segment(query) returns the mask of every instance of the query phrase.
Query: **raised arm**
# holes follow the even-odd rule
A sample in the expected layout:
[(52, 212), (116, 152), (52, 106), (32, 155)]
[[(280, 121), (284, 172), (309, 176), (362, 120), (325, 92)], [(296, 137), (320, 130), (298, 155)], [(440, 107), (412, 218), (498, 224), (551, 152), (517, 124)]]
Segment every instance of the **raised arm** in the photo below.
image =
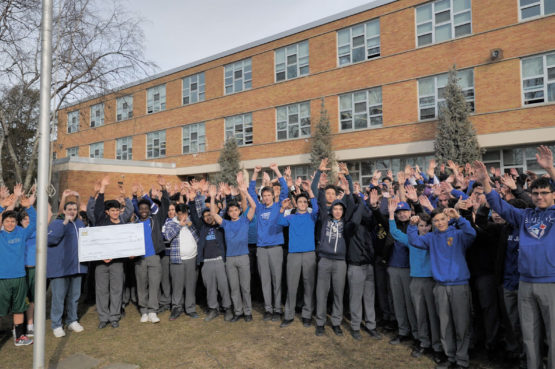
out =
[(215, 199), (217, 195), (217, 187), (214, 185), (210, 185), (209, 189), (210, 203), (210, 213), (214, 219), (218, 224), (222, 224), (223, 219), (222, 218), (219, 214), (218, 209), (217, 205), (216, 207)]
[(246, 183), (243, 180), (239, 185), (239, 187), (244, 205), (242, 206), (247, 207), (247, 202), (248, 204), (248, 211), (246, 215), (248, 220), (251, 221), (254, 217), (257, 205), (255, 201), (250, 194), (247, 187)]
[(260, 205), (256, 191), (256, 181), (258, 177), (258, 175), (261, 170), (261, 166), (256, 166), (253, 171), (253, 174), (251, 180), (249, 184), (248, 191), (251, 196), (257, 205)]
[(105, 212), (104, 199), (104, 195), (106, 187), (110, 184), (110, 176), (105, 176), (100, 183), (99, 192), (95, 203), (94, 214), (95, 224), (100, 223), (106, 216)]
[(555, 182), (555, 169), (553, 163), (553, 154), (551, 150), (546, 146), (541, 145), (537, 148), (538, 152), (536, 155), (537, 162), (550, 176), (551, 180)]
[(410, 223), (407, 230), (408, 241), (410, 245), (421, 249), (428, 250), (430, 247), (430, 239), (433, 233), (428, 233), (422, 236), (418, 235), (418, 230), (417, 225), (420, 220), (419, 216), (411, 216)]

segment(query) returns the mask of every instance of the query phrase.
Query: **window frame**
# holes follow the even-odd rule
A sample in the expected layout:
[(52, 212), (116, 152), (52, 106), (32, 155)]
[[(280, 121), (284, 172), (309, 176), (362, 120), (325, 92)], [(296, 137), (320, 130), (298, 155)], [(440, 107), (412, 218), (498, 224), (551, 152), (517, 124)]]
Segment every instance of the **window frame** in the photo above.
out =
[[(378, 18), (374, 18), (361, 23), (346, 27), (336, 31), (336, 53), (337, 57), (336, 59), (337, 67), (342, 67), (357, 64), (365, 61), (377, 59), (377, 58), (381, 57), (381, 24), (379, 16)], [(357, 27), (361, 25), (364, 29), (364, 59), (359, 61), (354, 62), (352, 61), (353, 49), (353, 38), (352, 34), (353, 32), (353, 28)], [(349, 30), (349, 52), (350, 62), (348, 63), (341, 64), (340, 60), (342, 56), (347, 54), (340, 54), (340, 41), (339, 32)], [(370, 58), (368, 56), (368, 40), (378, 38), (379, 55), (374, 56)], [(379, 31), (377, 36), (368, 37), (366, 33), (367, 25), (373, 22), (377, 22)], [(342, 44), (341, 46), (345, 46), (348, 44)]]
[[(129, 95), (121, 96), (116, 99), (116, 122), (119, 122), (131, 119), (133, 118), (133, 95)], [(120, 110), (120, 102), (123, 101), (123, 104), (128, 104), (128, 109), (122, 110)], [(126, 111), (128, 116), (124, 117), (123, 116)], [(122, 115), (122, 118), (118, 119), (118, 115)], [(122, 105), (121, 109), (124, 109)], [(129, 101), (128, 99), (130, 99), (130, 103)]]
[[(302, 41), (282, 47), (274, 50), (274, 83), (282, 82), (306, 76), (310, 74), (310, 60), (309, 39)], [(288, 71), (290, 66), (288, 62), (288, 57), (293, 55), (297, 56), (296, 57), (295, 65), (296, 76), (288, 78)], [(283, 71), (278, 72), (278, 53), (283, 50), (284, 54), (284, 62), (279, 64), (283, 64), (284, 68)], [(301, 52), (301, 46), (306, 45), (306, 49), (307, 51), (306, 56), (300, 56)], [(297, 48), (294, 54), (289, 54), (288, 48), (289, 49), (293, 47)], [(285, 77), (282, 79), (278, 80), (278, 73), (284, 73)], [(301, 64), (300, 59), (306, 58), (306, 63)], [(306, 72), (302, 74), (301, 69), (306, 67)]]
[[(104, 104), (102, 101), (101, 103), (95, 104), (90, 107), (90, 116), (89, 123), (90, 128), (96, 128), (104, 125)], [(99, 120), (100, 118), (100, 123), (98, 124), (93, 125), (93, 112), (95, 113), (99, 110), (101, 114)], [(94, 121), (96, 122), (96, 115)]]
[[(98, 159), (103, 159), (104, 157), (104, 143), (102, 140), (101, 142), (97, 142), (89, 144), (89, 158)], [(99, 145), (101, 148), (101, 155), (100, 157), (92, 156), (93, 145)]]
[[(181, 144), (182, 154), (186, 155), (187, 154), (196, 154), (206, 152), (206, 144), (207, 146), (206, 137), (206, 126), (205, 122), (199, 122), (195, 123), (189, 124), (182, 126), (182, 137)], [(191, 145), (193, 141), (191, 137), (192, 131), (191, 133), (192, 127), (196, 127), (197, 132), (197, 138), (195, 139), (197, 150), (195, 151), (191, 151)], [(189, 132), (188, 135), (189, 143), (188, 148), (189, 146), (189, 151), (185, 152), (185, 143), (184, 145), (185, 137), (185, 132), (186, 128)], [(199, 134), (200, 127), (202, 128), (203, 134)], [(203, 145), (203, 150), (199, 150), (201, 145)], [(203, 143), (199, 142), (202, 137)]]
[[(202, 72), (194, 74), (182, 78), (182, 98), (181, 100), (182, 106), (185, 106), (205, 101), (205, 88), (206, 84), (205, 79), (205, 72)], [(191, 97), (193, 94), (191, 87), (193, 83), (197, 83), (196, 93), (196, 97), (197, 95), (196, 101), (192, 101)], [(188, 88), (189, 93), (187, 96), (185, 93), (186, 79), (188, 82)], [(189, 102), (187, 103), (184, 102), (186, 96), (189, 98)], [(195, 81), (191, 80), (195, 77)], [(202, 83), (200, 82), (202, 78)]]
[[(555, 14), (555, 11), (550, 13), (546, 14), (545, 9), (546, 4), (546, 0), (536, 0), (536, 2), (532, 4), (530, 4), (523, 6), (521, 5), (520, 0), (517, 0), (518, 4), (518, 16), (519, 22), (527, 21), (532, 20), (538, 19), (553, 14)], [(524, 18), (522, 16), (522, 10), (534, 7), (539, 5), (540, 10), (540, 14)]]
[[(373, 129), (383, 128), (383, 102), (382, 85), (373, 87), (361, 90), (353, 91), (338, 95), (338, 133), (360, 131), (364, 130)], [(365, 128), (355, 128), (355, 93), (365, 92), (366, 96), (365, 102), (366, 104), (366, 111), (365, 109), (367, 125)], [(351, 119), (352, 127), (349, 129), (342, 129), (342, 120), (341, 115), (342, 111), (341, 104), (341, 96), (351, 95)], [(379, 106), (377, 104), (370, 105), (369, 97), (372, 90), (379, 90), (380, 96), (380, 100), (381, 114), (370, 114), (370, 108)], [(370, 123), (371, 117), (381, 116), (381, 125), (372, 126)]]
[[(79, 155), (79, 146), (75, 146), (75, 147), (66, 148), (66, 157), (78, 157)], [(75, 155), (70, 155), (70, 152), (73, 150), (75, 150)], [(90, 151), (90, 148), (89, 149)]]
[[(80, 124), (80, 111), (78, 110), (73, 110), (75, 111), (68, 112), (67, 115), (66, 130), (68, 134), (79, 132)], [(76, 119), (75, 125), (75, 129), (74, 131), (70, 131), (70, 115), (75, 115)], [(72, 124), (71, 126), (73, 127), (74, 125)]]
[[(415, 44), (417, 49), (423, 47), (434, 45), (439, 43), (446, 42), (468, 36), (473, 34), (473, 27), (472, 22), (473, 18), (472, 5), (472, 0), (469, 0), (470, 4), (470, 7), (464, 10), (454, 13), (453, 2), (454, 0), (448, 0), (450, 5), (449, 6), (450, 17), (448, 22), (446, 21), (439, 23), (439, 27), (443, 26), (450, 22), (451, 28), (450, 26), (451, 37), (448, 39), (440, 41), (436, 41), (436, 36), (435, 32), (438, 25), (436, 24), (435, 15), (444, 12), (445, 10), (436, 13), (435, 8), (436, 3), (443, 0), (435, 0), (421, 5), (415, 6)], [(424, 45), (419, 45), (418, 39), (420, 35), (418, 32), (418, 27), (427, 23), (431, 23), (431, 30), (432, 42)], [(432, 9), (432, 15), (431, 20), (425, 21), (418, 23), (418, 9), (431, 5)], [(470, 17), (470, 21), (459, 24), (455, 27), (455, 16), (469, 11)], [(466, 34), (458, 36), (455, 36), (456, 32), (456, 27), (460, 26), (470, 24), (470, 32)]]
[[(298, 139), (310, 138), (312, 134), (311, 123), (311, 117), (310, 100), (301, 102), (279, 106), (275, 108), (275, 130), (275, 134), (276, 142), (280, 142)], [(289, 134), (289, 117), (294, 114), (289, 114), (289, 109), (294, 106), (297, 106), (298, 123), (293, 125), (297, 125), (299, 134), (298, 137), (290, 137)], [(278, 124), (283, 121), (279, 121), (279, 116), (278, 109), (286, 109), (286, 124), (285, 129), (278, 129)], [(308, 107), (308, 116), (301, 116), (301, 105), (305, 105), (305, 103)], [(286, 138), (279, 138), (279, 131), (286, 131)], [(302, 129), (307, 127), (309, 128), (309, 134), (302, 135)], [(301, 125), (302, 120), (308, 118), (308, 125)]]
[[(550, 84), (549, 75), (549, 66), (555, 70), (555, 51), (546, 53), (540, 54), (525, 57), (520, 59), (520, 75), (521, 101), (522, 107), (533, 106), (539, 106), (543, 104), (548, 104), (555, 103), (555, 95), (553, 100), (549, 102), (549, 90), (547, 86), (555, 84), (555, 77)], [(542, 89), (544, 101), (535, 103), (526, 103), (525, 94), (524, 83), (525, 79), (527, 80), (541, 78), (543, 79), (543, 85)], [(542, 75), (536, 75), (532, 77), (524, 77), (524, 73), (523, 62), (529, 59), (537, 58), (542, 57)], [(553, 64), (548, 66), (547, 59), (548, 56), (553, 56), (554, 60)], [(539, 91), (537, 88), (535, 91)]]
[[(225, 117), (224, 122), (224, 140), (226, 141), (232, 137), (236, 139), (237, 145), (241, 147), (246, 146), (251, 146), (254, 142), (254, 135), (253, 126), (252, 113), (247, 113), (241, 114)], [(241, 118), (241, 123), (242, 128), (240, 134), (243, 143), (241, 145), (237, 138), (237, 134), (236, 127), (238, 123), (231, 120), (238, 119), (236, 118)], [(248, 137), (247, 133), (245, 132), (247, 128), (251, 128), (250, 137), (250, 142), (246, 144), (246, 137)], [(245, 121), (247, 117), (249, 117), (249, 121)], [(228, 136), (228, 132), (232, 132), (230, 136)], [(233, 124), (232, 128), (227, 126)]]
[[(166, 84), (164, 83), (159, 85), (151, 87), (146, 90), (146, 114), (148, 115), (167, 110), (166, 109)], [(154, 102), (154, 95), (152, 96), (153, 104), (152, 109), (153, 109), (150, 113), (149, 110), (149, 93), (152, 91), (157, 91), (159, 94), (159, 105), (160, 105), (158, 110), (155, 109)], [(163, 93), (161, 92), (162, 90), (163, 88)], [(163, 98), (163, 103), (162, 100), (162, 96)]]
[[(252, 58), (247, 58), (243, 59), (224, 65), (223, 67), (224, 77), (224, 84), (223, 88), (224, 96), (250, 90), (252, 89)], [(236, 91), (235, 88), (236, 80), (235, 75), (237, 71), (235, 68), (241, 62), (241, 75), (242, 85), (241, 90)], [(228, 67), (232, 68), (232, 71), (231, 75), (232, 81), (231, 85), (227, 84), (226, 79), (226, 71)], [(245, 63), (249, 61), (250, 67), (250, 72), (245, 72)], [(227, 92), (227, 87), (229, 86), (233, 87), (231, 92)], [(250, 74), (250, 79), (246, 79), (245, 75), (248, 73)], [(250, 83), (248, 87), (246, 87), (246, 83)], [(239, 80), (239, 78), (236, 79)]]
[[(132, 155), (132, 151), (133, 137), (131, 136), (127, 136), (125, 137), (121, 137), (116, 139), (115, 148), (115, 159), (118, 160), (133, 160)], [(122, 146), (120, 149), (119, 145), (122, 140), (127, 140), (127, 149), (124, 153), (123, 148)], [(121, 151), (121, 155), (119, 155), (118, 151)], [(126, 158), (123, 158), (123, 157), (125, 153)], [(120, 156), (122, 157), (117, 157)]]
[[(145, 156), (147, 160), (150, 159), (155, 159), (162, 158), (166, 157), (167, 151), (167, 141), (166, 130), (164, 129), (156, 131), (150, 132), (149, 131), (146, 135)], [(149, 156), (148, 151), (149, 153), (149, 137), (153, 137), (151, 136), (155, 134), (158, 134), (158, 138), (159, 142), (158, 147), (159, 155), (157, 156)], [(154, 142), (150, 145), (152, 145), (151, 152), (154, 153)], [(164, 137), (163, 142), (160, 138), (160, 135), (162, 132)], [(163, 149), (164, 153), (162, 155), (161, 152)]]

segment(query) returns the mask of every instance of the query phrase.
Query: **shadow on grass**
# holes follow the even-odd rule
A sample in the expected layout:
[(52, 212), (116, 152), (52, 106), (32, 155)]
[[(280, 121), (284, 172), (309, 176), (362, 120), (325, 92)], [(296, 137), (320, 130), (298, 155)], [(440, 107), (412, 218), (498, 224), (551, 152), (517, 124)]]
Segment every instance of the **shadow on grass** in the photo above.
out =
[(9, 341), (10, 341), (13, 336), (11, 330), (9, 331), (4, 331), (4, 334), (0, 336), (0, 349), (2, 349), (5, 344)]

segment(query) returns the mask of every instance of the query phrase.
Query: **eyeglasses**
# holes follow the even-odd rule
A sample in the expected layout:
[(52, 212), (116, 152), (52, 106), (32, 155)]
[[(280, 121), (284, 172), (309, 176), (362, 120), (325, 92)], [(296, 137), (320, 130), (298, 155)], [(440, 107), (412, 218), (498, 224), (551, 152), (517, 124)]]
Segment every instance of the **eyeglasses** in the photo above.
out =
[(541, 195), (542, 196), (546, 196), (552, 193), (551, 191), (542, 191), (538, 192), (532, 192), (532, 196), (536, 196), (536, 197)]

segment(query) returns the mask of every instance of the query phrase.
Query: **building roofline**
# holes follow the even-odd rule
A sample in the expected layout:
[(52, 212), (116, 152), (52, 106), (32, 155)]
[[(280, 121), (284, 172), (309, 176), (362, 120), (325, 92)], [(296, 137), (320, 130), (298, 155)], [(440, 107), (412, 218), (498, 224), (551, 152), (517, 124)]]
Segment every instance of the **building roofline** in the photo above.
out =
[(212, 61), (274, 41), (323, 25), (385, 5), (395, 2), (400, 0), (375, 0), (363, 5), (340, 12), (290, 29), (237, 47), (218, 53), (208, 57), (197, 60), (139, 80), (122, 85), (113, 89), (107, 93), (96, 94), (67, 105), (63, 105), (62, 109), (69, 108), (108, 94), (113, 93), (171, 75)]

